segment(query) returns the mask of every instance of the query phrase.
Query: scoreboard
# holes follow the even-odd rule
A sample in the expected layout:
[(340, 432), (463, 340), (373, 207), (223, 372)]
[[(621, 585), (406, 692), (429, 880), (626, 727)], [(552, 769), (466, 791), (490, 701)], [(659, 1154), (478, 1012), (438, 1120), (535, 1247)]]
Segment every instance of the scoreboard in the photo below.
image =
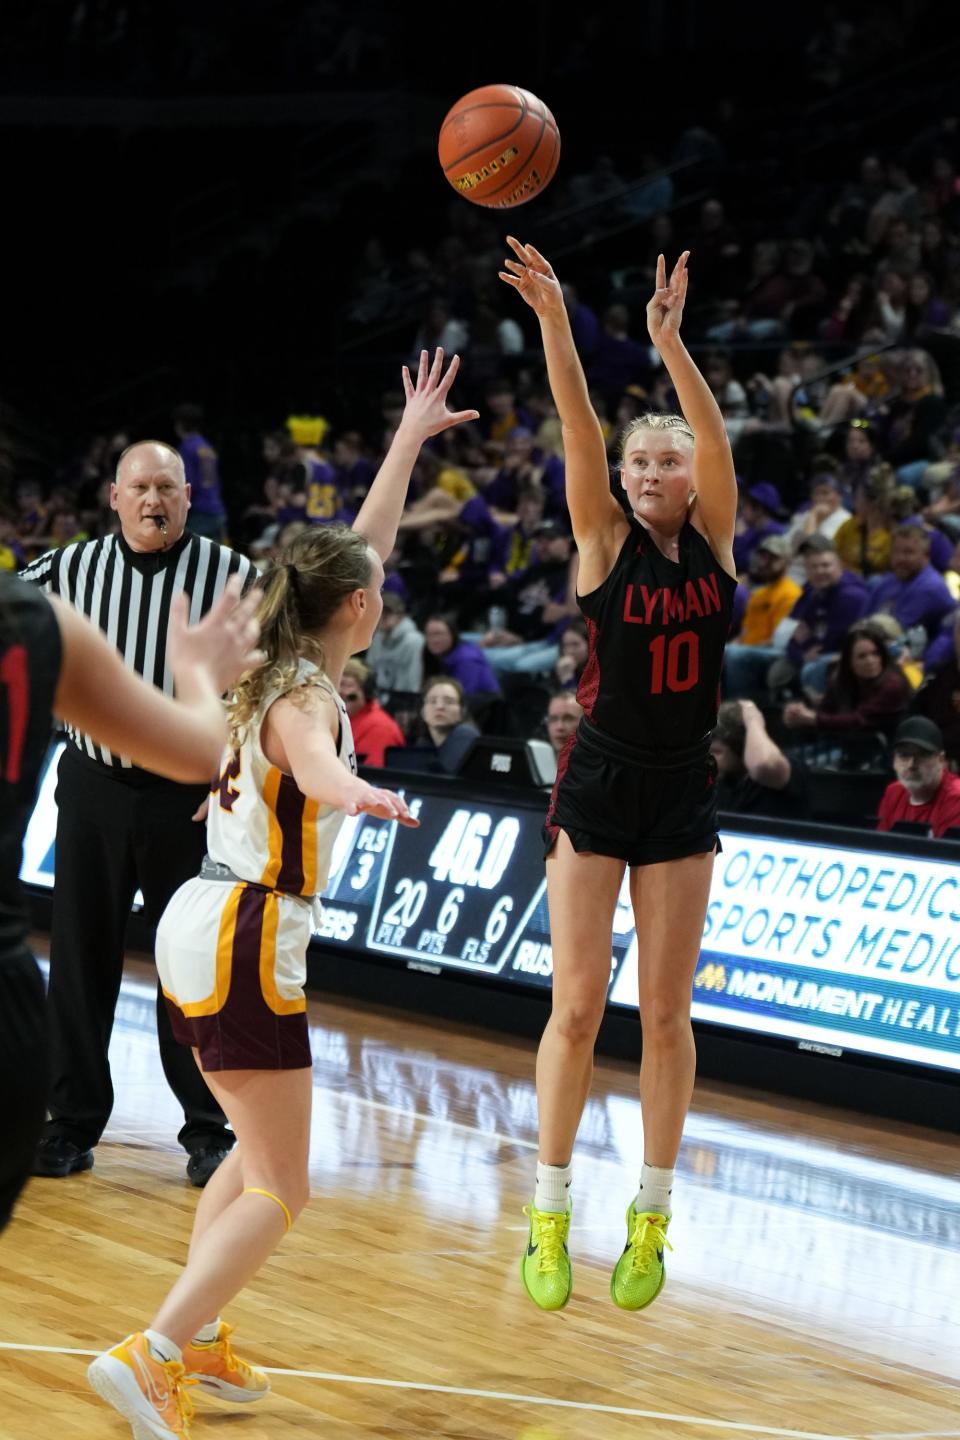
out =
[[(348, 819), (341, 832), (323, 905), (323, 924), (318, 939), (392, 956), (414, 968), (435, 971), (450, 969), (549, 987), (552, 967), (541, 832), (542, 812), (498, 798), (480, 802), (405, 789), (407, 804), (421, 823), (417, 830), (359, 816)], [(611, 975), (629, 946), (633, 923), (628, 902), (621, 898), (616, 919)]]
[[(960, 1077), (960, 858), (953, 844), (797, 824), (726, 817), (693, 985), (693, 1020), (742, 1036), (752, 1033), (815, 1054), (900, 1062), (943, 1080)], [(376, 772), (370, 777), (402, 790), (421, 826), (413, 830), (361, 815), (347, 818), (338, 836), (315, 942), (362, 964), (367, 956), (433, 975), (457, 974), (500, 987), (549, 988), (552, 964), (541, 832), (546, 794), (489, 783), (477, 788), (438, 777)], [(613, 922), (609, 990), (610, 1008), (634, 1011), (638, 1001), (638, 947), (625, 875)], [(54, 770), (49, 766), (25, 842), (23, 878), (34, 885), (51, 886), (54, 872)]]

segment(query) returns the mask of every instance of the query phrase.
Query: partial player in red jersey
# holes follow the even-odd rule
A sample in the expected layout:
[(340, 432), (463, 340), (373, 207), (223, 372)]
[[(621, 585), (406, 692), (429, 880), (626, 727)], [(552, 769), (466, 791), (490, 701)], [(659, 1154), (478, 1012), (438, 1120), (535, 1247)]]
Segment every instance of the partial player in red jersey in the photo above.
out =
[(553, 960), (553, 1009), (538, 1053), (539, 1159), (522, 1274), (527, 1293), (543, 1309), (559, 1309), (572, 1293), (572, 1270), (568, 1249), (572, 1149), (592, 1076), (593, 1051), (609, 985), (613, 918), (626, 867), (638, 936), (640, 1017), (644, 1036), (640, 1080), (645, 1152), (638, 1191), (627, 1208), (627, 1243), (611, 1274), (611, 1297), (625, 1310), (643, 1309), (662, 1290), (674, 1170), (695, 1077), (695, 1050), (690, 1019), (691, 995), (718, 840), (711, 734), (716, 719), (719, 681), (736, 583), (732, 551), (737, 493), (732, 455), (720, 410), (679, 336), (687, 283), (687, 251), (680, 257), (668, 282), (662, 255), (647, 313), (648, 329), (677, 393), (683, 415), (647, 414), (632, 422), (622, 438), (621, 479), (631, 513), (626, 514), (610, 492), (604, 438), (589, 398), (557, 277), (540, 252), (509, 237), (514, 256), (500, 275), (531, 306), (540, 321), (550, 384), (563, 427), (567, 499), (579, 555), (578, 603), (587, 623), (590, 651), (577, 694), (585, 714), (561, 756), (544, 832)]

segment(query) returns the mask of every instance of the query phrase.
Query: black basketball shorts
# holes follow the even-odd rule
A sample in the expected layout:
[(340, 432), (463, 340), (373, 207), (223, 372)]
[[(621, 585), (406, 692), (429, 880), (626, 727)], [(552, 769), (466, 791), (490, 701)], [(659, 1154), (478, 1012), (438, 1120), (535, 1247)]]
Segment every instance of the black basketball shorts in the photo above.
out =
[(720, 849), (717, 828), (717, 766), (709, 750), (710, 736), (683, 750), (657, 752), (626, 744), (583, 718), (559, 757), (558, 771), (543, 832), (545, 855), (549, 855), (561, 830), (566, 832), (576, 852), (606, 855), (626, 861), (629, 866), (653, 864)]

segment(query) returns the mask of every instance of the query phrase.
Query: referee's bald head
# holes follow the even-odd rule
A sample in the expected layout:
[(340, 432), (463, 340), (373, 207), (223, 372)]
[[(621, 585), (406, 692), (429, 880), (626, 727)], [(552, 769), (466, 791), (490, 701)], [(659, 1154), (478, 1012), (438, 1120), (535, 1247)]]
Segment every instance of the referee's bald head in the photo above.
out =
[(136, 442), (124, 449), (118, 459), (115, 480), (111, 487), (111, 506), (118, 512), (123, 537), (134, 551), (150, 552), (164, 549), (178, 541), (183, 533), (190, 504), (190, 486), (186, 481), (183, 461), (177, 450), (161, 441), (150, 439)]

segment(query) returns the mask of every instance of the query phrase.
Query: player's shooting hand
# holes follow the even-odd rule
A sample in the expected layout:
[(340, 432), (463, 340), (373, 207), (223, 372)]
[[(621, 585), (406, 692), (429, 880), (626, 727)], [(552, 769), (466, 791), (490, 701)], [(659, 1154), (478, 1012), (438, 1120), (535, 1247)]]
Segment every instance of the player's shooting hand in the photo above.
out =
[(653, 343), (658, 347), (678, 337), (687, 290), (688, 274), (686, 266), (690, 251), (684, 251), (676, 263), (668, 283), (666, 277), (665, 259), (662, 254), (658, 257), (656, 273), (656, 289), (646, 308), (648, 332)]
[(473, 409), (454, 412), (447, 408), (448, 395), (459, 368), (459, 356), (455, 354), (443, 375), (444, 352), (439, 346), (430, 365), (428, 350), (422, 350), (415, 384), (407, 366), (402, 367), (402, 377), (406, 400), (406, 405), (400, 429), (415, 427), (421, 441), (457, 425), (479, 419), (479, 412)]
[(241, 581), (234, 575), (204, 618), (194, 626), (189, 626), (187, 598), (181, 591), (171, 605), (168, 632), (167, 655), (175, 681), (188, 669), (201, 669), (209, 676), (218, 695), (226, 692), (244, 672), (262, 664), (265, 655), (256, 648), (260, 633), (260, 626), (256, 614), (262, 595), (255, 586), (241, 598)]
[(508, 259), (504, 262), (506, 269), (499, 272), (499, 278), (514, 288), (541, 319), (564, 313), (564, 300), (560, 284), (549, 263), (532, 245), (525, 245), (511, 236), (507, 236), (507, 242), (517, 258), (513, 260)]

